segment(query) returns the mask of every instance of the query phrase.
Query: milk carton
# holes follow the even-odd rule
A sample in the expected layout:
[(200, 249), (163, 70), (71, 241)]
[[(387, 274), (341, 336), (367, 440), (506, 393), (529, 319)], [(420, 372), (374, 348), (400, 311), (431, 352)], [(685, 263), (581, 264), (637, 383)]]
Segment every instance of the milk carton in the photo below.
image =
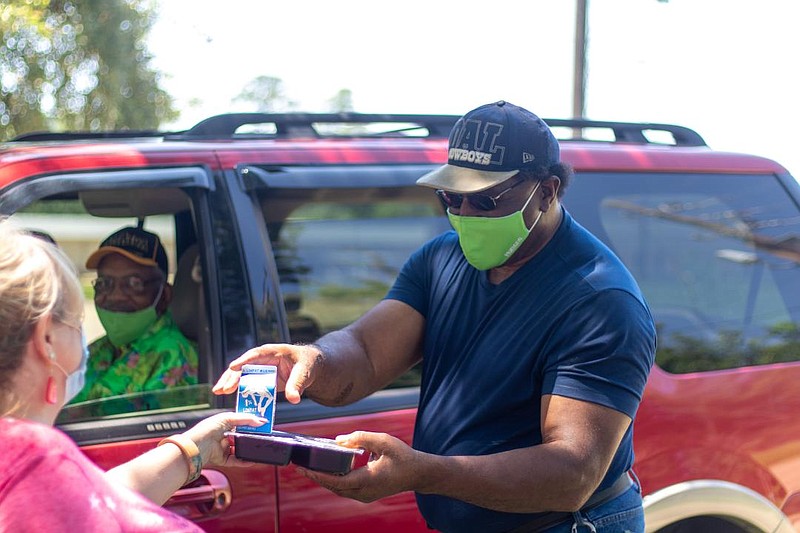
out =
[(236, 432), (267, 434), (272, 433), (275, 409), (275, 395), (277, 380), (277, 367), (266, 365), (244, 365), (239, 383), (236, 412), (249, 413), (268, 420), (265, 424), (259, 427), (245, 426), (237, 426)]

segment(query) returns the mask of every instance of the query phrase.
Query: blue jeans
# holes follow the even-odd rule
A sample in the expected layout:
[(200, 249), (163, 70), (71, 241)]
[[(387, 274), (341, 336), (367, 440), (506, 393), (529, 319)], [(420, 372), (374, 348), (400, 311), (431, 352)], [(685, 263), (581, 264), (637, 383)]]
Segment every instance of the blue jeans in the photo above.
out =
[(589, 510), (573, 513), (574, 519), (543, 531), (542, 533), (643, 533), (645, 526), (641, 492), (639, 484), (635, 482), (629, 489), (615, 499)]

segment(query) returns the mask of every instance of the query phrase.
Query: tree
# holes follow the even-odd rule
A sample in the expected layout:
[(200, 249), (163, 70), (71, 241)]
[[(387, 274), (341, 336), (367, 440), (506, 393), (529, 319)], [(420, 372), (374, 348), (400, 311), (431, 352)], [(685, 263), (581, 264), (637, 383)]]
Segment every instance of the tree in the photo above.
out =
[(154, 20), (155, 11), (151, 0), (28, 0), (24, 2), (0, 4), (0, 118), (0, 138), (7, 139), (26, 132), (41, 130), (82, 130), (157, 129), (160, 123), (177, 118), (171, 97), (159, 87), (160, 74), (149, 65), (152, 58), (146, 47), (145, 40)]
[(352, 91), (348, 89), (341, 89), (334, 97), (329, 100), (330, 111), (335, 112), (350, 112), (354, 111)]
[(254, 112), (270, 113), (290, 111), (297, 108), (297, 104), (286, 96), (284, 92), (282, 80), (280, 78), (263, 75), (255, 78), (248, 83), (238, 95), (234, 98), (234, 102), (241, 102), (253, 104)]

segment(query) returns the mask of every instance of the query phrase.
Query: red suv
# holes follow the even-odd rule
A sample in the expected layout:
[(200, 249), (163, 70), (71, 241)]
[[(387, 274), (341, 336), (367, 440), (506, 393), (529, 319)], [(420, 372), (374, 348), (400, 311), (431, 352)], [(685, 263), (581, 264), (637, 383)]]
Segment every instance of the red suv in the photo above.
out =
[[(199, 345), (201, 384), (68, 405), (56, 423), (105, 469), (151, 448), (161, 439), (221, 409), (232, 409), (234, 397), (213, 397), (209, 387), (233, 358), (255, 345), (271, 342), (307, 342), (351, 322), (383, 297), (407, 256), (425, 241), (450, 228), (438, 199), (430, 190), (415, 186), (416, 178), (446, 161), (447, 136), (456, 116), (376, 115), (240, 114), (212, 117), (185, 132), (44, 133), (25, 136), (0, 146), (0, 215), (9, 215), (25, 227), (49, 232), (76, 262), (88, 288), (92, 275), (82, 270), (87, 256), (112, 231), (143, 219), (145, 228), (160, 234), (169, 252), (176, 297), (171, 310), (185, 334)], [(651, 307), (659, 332), (657, 359), (635, 425), (636, 472), (642, 481), (648, 532), (791, 532), (800, 525), (800, 307), (793, 299), (800, 289), (800, 187), (782, 166), (765, 158), (712, 151), (695, 131), (672, 125), (548, 120), (556, 133), (563, 133), (562, 156), (577, 172), (563, 202), (573, 216), (614, 250), (636, 277)], [(333, 495), (286, 467), (260, 465), (247, 469), (206, 469), (200, 479), (178, 491), (166, 505), (212, 531), (374, 531), (393, 532), (428, 531), (409, 492), (366, 505)], [(357, 429), (390, 433), (410, 443), (418, 395), (419, 373), (414, 369), (386, 389), (347, 407), (327, 408), (306, 399), (297, 405), (278, 403), (276, 429), (328, 438)], [(87, 301), (87, 330), (100, 336), (90, 297)]]

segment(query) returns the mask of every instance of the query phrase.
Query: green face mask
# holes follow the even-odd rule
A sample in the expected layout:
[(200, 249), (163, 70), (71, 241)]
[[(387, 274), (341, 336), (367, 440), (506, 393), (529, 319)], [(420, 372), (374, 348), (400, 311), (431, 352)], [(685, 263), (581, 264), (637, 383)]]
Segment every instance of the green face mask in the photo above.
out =
[(129, 343), (141, 336), (158, 318), (156, 309), (156, 305), (160, 298), (164, 286), (161, 287), (152, 305), (146, 308), (133, 312), (117, 312), (104, 309), (96, 306), (96, 310), (100, 321), (103, 326), (110, 341), (114, 346), (118, 347)]
[(448, 208), (448, 217), (453, 228), (459, 236), (459, 243), (468, 262), (478, 270), (487, 270), (504, 264), (517, 250), (526, 239), (538, 222), (542, 215), (541, 211), (530, 228), (526, 227), (523, 214), (541, 182), (539, 182), (521, 209), (509, 215), (500, 217), (481, 217), (453, 215)]

